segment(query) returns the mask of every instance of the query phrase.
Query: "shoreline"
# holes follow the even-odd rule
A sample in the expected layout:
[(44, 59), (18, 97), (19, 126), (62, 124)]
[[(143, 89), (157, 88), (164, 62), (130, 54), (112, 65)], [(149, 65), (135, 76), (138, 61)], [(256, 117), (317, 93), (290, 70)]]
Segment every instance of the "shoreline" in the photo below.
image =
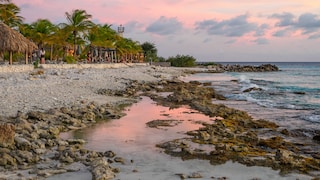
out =
[[(2, 85), (0, 90), (1, 94), (0, 139), (0, 153), (2, 157), (0, 161), (0, 177), (6, 179), (20, 179), (24, 177), (30, 179), (44, 178), (57, 174), (76, 171), (83, 166), (88, 166), (86, 169), (91, 171), (95, 179), (114, 177), (119, 170), (111, 167), (105, 158), (108, 153), (89, 151), (82, 148), (84, 141), (80, 139), (62, 140), (58, 137), (60, 133), (93, 125), (99, 119), (116, 119), (124, 115), (122, 111), (123, 105), (135, 103), (138, 97), (134, 95), (141, 85), (166, 79), (170, 79), (185, 75), (188, 70), (179, 68), (167, 68), (133, 64), (132, 66), (117, 64), (111, 68), (84, 68), (80, 66), (65, 69), (47, 68), (39, 68), (30, 70), (16, 66), (9, 67), (10, 72), (0, 72), (0, 80)], [(78, 162), (82, 162), (73, 169), (68, 166)], [(37, 166), (41, 166), (40, 170)]]
[[(108, 175), (108, 179), (113, 177), (120, 170), (110, 167), (108, 163), (103, 161), (104, 157), (115, 158), (106, 152), (98, 152), (86, 151), (80, 147), (84, 142), (80, 140), (72, 140), (64, 141), (58, 138), (59, 133), (73, 129), (82, 128), (94, 124), (96, 119), (100, 117), (110, 119), (122, 116), (121, 109), (118, 105), (126, 103), (132, 104), (138, 96), (135, 95), (137, 91), (143, 91), (149, 93), (150, 97), (155, 97), (150, 91), (157, 89), (159, 85), (171, 89), (176, 93), (182, 89), (174, 89), (179, 87), (180, 82), (174, 79), (192, 72), (202, 72), (208, 70), (201, 68), (167, 68), (150, 66), (132, 67), (109, 69), (67, 69), (63, 70), (51, 69), (37, 69), (30, 72), (17, 73), (17, 77), (6, 76), (2, 73), (0, 79), (11, 81), (13, 86), (22, 85), (17, 87), (13, 97), (21, 92), (30, 92), (22, 97), (26, 98), (17, 102), (40, 103), (37, 107), (27, 108), (16, 114), (11, 111), (7, 111), (11, 118), (6, 119), (15, 121), (18, 128), (15, 130), (20, 133), (20, 138), (13, 138), (13, 144), (19, 145), (22, 151), (30, 150), (31, 146), (36, 146), (29, 139), (21, 137), (25, 133), (29, 133), (36, 130), (38, 136), (45, 136), (46, 141), (43, 147), (36, 148), (40, 157), (45, 154), (47, 149), (53, 149), (54, 153), (58, 155), (58, 159), (66, 164), (59, 165), (63, 168), (53, 170), (44, 168), (44, 171), (34, 171), (37, 176), (44, 177), (65, 172), (61, 170), (67, 171), (68, 164), (79, 161), (91, 167), (91, 171), (96, 179), (104, 174)], [(184, 98), (201, 98), (207, 94), (202, 94), (190, 97), (190, 91), (182, 91), (184, 94), (175, 98), (176, 102), (173, 101), (171, 105), (173, 107), (184, 101)], [(197, 109), (204, 113), (213, 113), (203, 108), (209, 104), (194, 104), (193, 108)], [(49, 134), (45, 134), (41, 128), (36, 129), (30, 122), (37, 124), (39, 121), (46, 124), (39, 125), (45, 127)], [(48, 94), (52, 97), (64, 97), (64, 101), (58, 102), (53, 98), (48, 100)], [(64, 123), (58, 122), (54, 122), (58, 117), (64, 119)], [(200, 137), (207, 139), (209, 137), (203, 132)], [(62, 91), (62, 86), (72, 91)], [(208, 98), (212, 98), (213, 93), (209, 91)], [(196, 82), (187, 84), (196, 86)], [(31, 96), (34, 92), (38, 95), (35, 97)], [(50, 124), (54, 126), (51, 129), (47, 127)], [(30, 137), (34, 139), (41, 139), (41, 137)], [(189, 90), (196, 88), (194, 86), (190, 86)], [(29, 132), (22, 132), (25, 128)], [(190, 99), (186, 102), (192, 104)], [(28, 159), (33, 162), (38, 160)], [(94, 173), (95, 170), (101, 174)], [(39, 84), (44, 84), (44, 86), (39, 86)], [(182, 88), (186, 85), (182, 83)], [(2, 149), (2, 153), (7, 153)], [(28, 83), (23, 84), (24, 80)], [(166, 100), (164, 103), (171, 102)], [(219, 98), (219, 95), (213, 97)], [(18, 103), (16, 108), (20, 107)], [(53, 141), (47, 141), (53, 138)], [(11, 90), (7, 86), (7, 90)], [(230, 111), (226, 108), (226, 112)]]
[[(107, 97), (96, 92), (100, 90), (107, 89), (114, 91), (125, 89), (129, 86), (131, 81), (146, 82), (158, 81), (161, 79), (169, 79), (180, 76), (185, 75), (185, 69), (177, 68), (154, 67), (146, 64), (125, 64), (119, 63), (117, 64), (105, 64), (55, 65), (47, 64), (40, 68), (34, 69), (32, 65), (27, 65), (3, 67), (0, 66), (0, 83), (2, 83), (0, 90), (0, 97), (2, 100), (0, 103), (0, 114), (7, 116), (15, 116), (18, 111), (25, 113), (31, 110), (46, 110), (57, 107), (69, 107), (73, 105), (87, 103), (93, 101), (100, 104), (106, 102), (115, 103), (123, 101), (127, 98), (111, 95)], [(198, 67), (194, 70), (200, 70)]]

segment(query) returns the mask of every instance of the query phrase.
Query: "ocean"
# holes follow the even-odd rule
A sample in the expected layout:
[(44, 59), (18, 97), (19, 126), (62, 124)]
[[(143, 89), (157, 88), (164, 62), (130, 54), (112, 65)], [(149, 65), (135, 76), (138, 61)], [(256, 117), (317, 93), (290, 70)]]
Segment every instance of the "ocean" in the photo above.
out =
[(219, 93), (225, 96), (228, 100), (224, 101), (217, 101), (213, 103), (222, 103), (235, 108), (247, 111), (256, 118), (261, 119), (261, 118), (276, 122), (286, 128), (293, 129), (308, 129), (311, 135), (320, 130), (320, 62), (280, 62), (270, 63), (244, 62), (228, 63), (220, 63), (225, 65), (227, 64), (252, 65), (257, 66), (263, 64), (273, 64), (279, 67), (280, 71), (274, 72), (230, 72), (214, 74), (210, 73), (199, 73), (183, 78), (185, 81), (196, 80), (202, 82), (211, 82), (213, 88)]

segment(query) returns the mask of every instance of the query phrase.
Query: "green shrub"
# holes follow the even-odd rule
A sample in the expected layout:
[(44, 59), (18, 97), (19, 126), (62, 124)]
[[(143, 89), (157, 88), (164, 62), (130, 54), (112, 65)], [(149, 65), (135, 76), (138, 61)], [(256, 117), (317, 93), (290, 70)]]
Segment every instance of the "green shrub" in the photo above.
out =
[(180, 67), (191, 67), (196, 66), (196, 59), (194, 57), (187, 55), (178, 55), (174, 57), (169, 57), (166, 61), (171, 63), (171, 66)]
[(217, 63), (213, 62), (205, 62), (201, 63), (201, 65), (206, 66), (214, 66), (219, 65)]
[(76, 59), (72, 56), (67, 56), (66, 55), (65, 60), (67, 63), (68, 64), (76, 64)]
[(37, 58), (37, 60), (33, 62), (33, 65), (35, 69), (38, 68), (39, 68), (39, 60)]

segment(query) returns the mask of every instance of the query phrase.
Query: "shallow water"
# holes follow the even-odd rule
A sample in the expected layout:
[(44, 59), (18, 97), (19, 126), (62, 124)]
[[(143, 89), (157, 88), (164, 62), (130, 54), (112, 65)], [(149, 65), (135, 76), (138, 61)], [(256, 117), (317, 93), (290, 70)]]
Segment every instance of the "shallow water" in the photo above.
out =
[[(210, 165), (208, 161), (202, 160), (190, 160), (184, 161), (179, 158), (169, 156), (163, 152), (163, 150), (155, 147), (156, 144), (188, 136), (183, 133), (192, 130), (197, 129), (201, 126), (197, 121), (206, 122), (211, 122), (213, 119), (187, 107), (172, 109), (167, 107), (159, 106), (149, 98), (143, 97), (141, 101), (131, 106), (125, 111), (127, 115), (122, 118), (96, 124), (96, 125), (85, 129), (62, 134), (62, 138), (82, 138), (87, 141), (86, 148), (97, 151), (105, 151), (112, 150), (118, 154), (116, 155), (125, 159), (125, 164), (113, 163), (112, 167), (119, 167), (121, 172), (117, 175), (116, 179), (130, 180), (141, 179), (153, 179), (157, 180), (172, 179), (180, 179), (179, 174), (191, 175), (193, 173), (199, 173), (204, 177), (198, 179), (209, 179), (221, 177), (227, 177), (231, 179), (249, 180), (254, 178), (265, 179), (297, 179), (312, 179), (307, 176), (294, 174), (283, 177), (278, 174), (278, 171), (263, 167), (247, 167), (237, 163), (227, 162), (226, 164), (215, 166)], [(160, 129), (148, 128), (145, 123), (154, 120), (178, 120), (178, 125), (171, 127), (161, 127)], [(72, 176), (66, 177), (59, 176), (59, 178), (72, 179)]]
[[(270, 72), (238, 73), (234, 72), (214, 74), (206, 73), (201, 73), (188, 76), (181, 78), (182, 80), (187, 81), (196, 80), (202, 82), (210, 82), (213, 88), (219, 93), (223, 95), (227, 98), (227, 101), (221, 103), (229, 104), (235, 108), (247, 111), (251, 114), (255, 115), (256, 118), (262, 118), (273, 121), (289, 128), (308, 128), (314, 130), (320, 130), (320, 69), (320, 63), (277, 63), (281, 70), (282, 71), (274, 72)], [(249, 88), (257, 88), (257, 90), (246, 92)]]

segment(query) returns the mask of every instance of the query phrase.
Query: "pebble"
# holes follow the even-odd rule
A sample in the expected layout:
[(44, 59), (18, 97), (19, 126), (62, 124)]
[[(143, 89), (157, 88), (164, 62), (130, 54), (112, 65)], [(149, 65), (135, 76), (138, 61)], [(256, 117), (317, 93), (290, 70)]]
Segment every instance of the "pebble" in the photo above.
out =
[[(75, 103), (81, 103), (85, 101), (99, 101), (99, 103), (106, 103), (104, 102), (115, 103), (120, 102), (123, 98), (99, 95), (95, 92), (99, 89), (104, 89), (119, 90), (124, 89), (128, 80), (136, 80), (142, 82), (156, 82), (160, 78), (156, 76), (165, 74), (169, 78), (185, 74), (183, 69), (161, 67), (153, 68), (150, 66), (134, 65), (129, 68), (116, 68), (94, 69), (96, 68), (80, 69), (75, 68), (69, 69), (43, 69), (43, 74), (37, 75), (30, 75), (37, 72), (36, 70), (21, 72), (17, 71), (9, 72), (0, 68), (0, 77), (8, 77), (1, 79), (0, 94), (0, 98), (1, 115), (11, 116), (15, 116), (18, 110), (23, 110), (24, 112), (28, 112), (32, 110), (39, 110), (39, 108), (46, 110), (56, 107), (66, 107), (71, 106)], [(35, 108), (34, 104), (38, 105)]]

